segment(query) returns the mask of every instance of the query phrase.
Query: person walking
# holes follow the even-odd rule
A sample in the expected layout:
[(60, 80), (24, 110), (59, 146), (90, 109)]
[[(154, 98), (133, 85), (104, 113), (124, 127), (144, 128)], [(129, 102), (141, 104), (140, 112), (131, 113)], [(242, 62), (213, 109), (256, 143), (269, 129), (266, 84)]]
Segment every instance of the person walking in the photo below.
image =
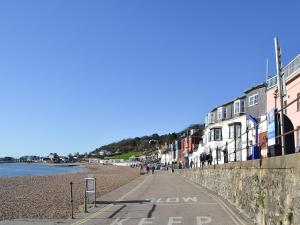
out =
[(154, 174), (155, 166), (153, 164), (152, 169), (152, 174)]
[(190, 168), (193, 168), (194, 164), (193, 160), (191, 160), (190, 164)]

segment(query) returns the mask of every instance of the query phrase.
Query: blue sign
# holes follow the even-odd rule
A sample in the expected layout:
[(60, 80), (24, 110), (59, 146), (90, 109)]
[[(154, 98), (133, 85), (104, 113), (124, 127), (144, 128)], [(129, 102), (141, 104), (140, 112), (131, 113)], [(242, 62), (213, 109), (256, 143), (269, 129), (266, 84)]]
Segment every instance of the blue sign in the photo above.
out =
[(275, 109), (274, 108), (268, 112), (267, 117), (267, 126), (268, 142), (268, 146), (275, 145), (276, 143), (276, 136), (277, 126), (276, 128), (277, 121), (276, 114), (277, 114)]

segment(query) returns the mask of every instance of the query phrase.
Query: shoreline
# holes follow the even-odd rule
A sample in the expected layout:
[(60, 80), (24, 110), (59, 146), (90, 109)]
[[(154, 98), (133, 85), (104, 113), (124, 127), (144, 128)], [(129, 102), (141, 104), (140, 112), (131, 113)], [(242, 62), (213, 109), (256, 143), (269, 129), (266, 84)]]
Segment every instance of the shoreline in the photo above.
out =
[[(23, 165), (30, 166), (32, 165), (49, 167), (49, 171), (51, 167), (56, 168), (54, 167), (61, 168), (70, 168), (70, 171), (54, 171), (49, 173), (41, 174), (24, 174), (26, 173), (20, 175), (16, 174), (17, 175), (11, 174), (13, 175), (2, 175), (5, 173), (0, 174), (0, 178), (11, 178), (20, 177), (39, 176), (47, 176), (65, 174), (70, 174), (83, 173), (88, 172), (92, 170), (92, 167), (89, 166), (88, 163), (70, 163), (58, 164), (50, 163), (52, 164), (46, 163), (32, 163), (23, 162), (19, 162), (15, 163), (4, 163), (2, 164), (17, 165)], [(74, 168), (74, 171), (72, 171), (72, 168)], [(34, 168), (31, 170), (34, 171)], [(36, 168), (37, 170), (40, 168)]]
[(75, 199), (74, 204), (75, 212), (79, 212), (80, 205), (83, 205), (84, 187), (84, 178), (91, 174), (100, 182), (97, 182), (97, 198), (116, 189), (121, 186), (131, 181), (139, 176), (139, 170), (126, 167), (91, 165), (84, 165), (91, 170), (90, 171), (75, 173), (57, 174), (42, 176), (29, 176), (7, 177), (0, 177), (0, 221), (4, 220), (21, 219), (65, 219), (70, 217), (70, 181), (74, 182), (73, 191)]

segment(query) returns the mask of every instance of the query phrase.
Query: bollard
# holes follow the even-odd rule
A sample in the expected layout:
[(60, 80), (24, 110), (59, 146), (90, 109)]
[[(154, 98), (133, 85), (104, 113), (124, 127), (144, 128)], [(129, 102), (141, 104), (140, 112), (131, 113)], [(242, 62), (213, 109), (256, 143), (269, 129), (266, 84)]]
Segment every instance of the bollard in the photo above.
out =
[(85, 213), (89, 212), (87, 210), (87, 180), (85, 180), (84, 196), (84, 213)]
[(70, 182), (70, 195), (71, 209), (71, 219), (74, 219), (74, 212), (73, 197), (73, 182)]
[(96, 178), (94, 178), (94, 206), (96, 209)]

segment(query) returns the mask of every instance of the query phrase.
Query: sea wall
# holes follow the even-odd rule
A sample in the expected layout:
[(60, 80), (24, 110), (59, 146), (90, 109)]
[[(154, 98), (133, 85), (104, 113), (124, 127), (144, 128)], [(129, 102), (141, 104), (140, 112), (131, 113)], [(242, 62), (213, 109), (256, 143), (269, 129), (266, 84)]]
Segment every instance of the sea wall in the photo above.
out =
[(300, 153), (296, 154), (269, 158), (261, 160), (248, 161), (232, 163), (221, 165), (210, 166), (202, 168), (177, 170), (176, 172), (185, 177), (215, 192), (233, 204), (250, 218), (258, 225), (279, 225), (283, 224), (300, 225)]

